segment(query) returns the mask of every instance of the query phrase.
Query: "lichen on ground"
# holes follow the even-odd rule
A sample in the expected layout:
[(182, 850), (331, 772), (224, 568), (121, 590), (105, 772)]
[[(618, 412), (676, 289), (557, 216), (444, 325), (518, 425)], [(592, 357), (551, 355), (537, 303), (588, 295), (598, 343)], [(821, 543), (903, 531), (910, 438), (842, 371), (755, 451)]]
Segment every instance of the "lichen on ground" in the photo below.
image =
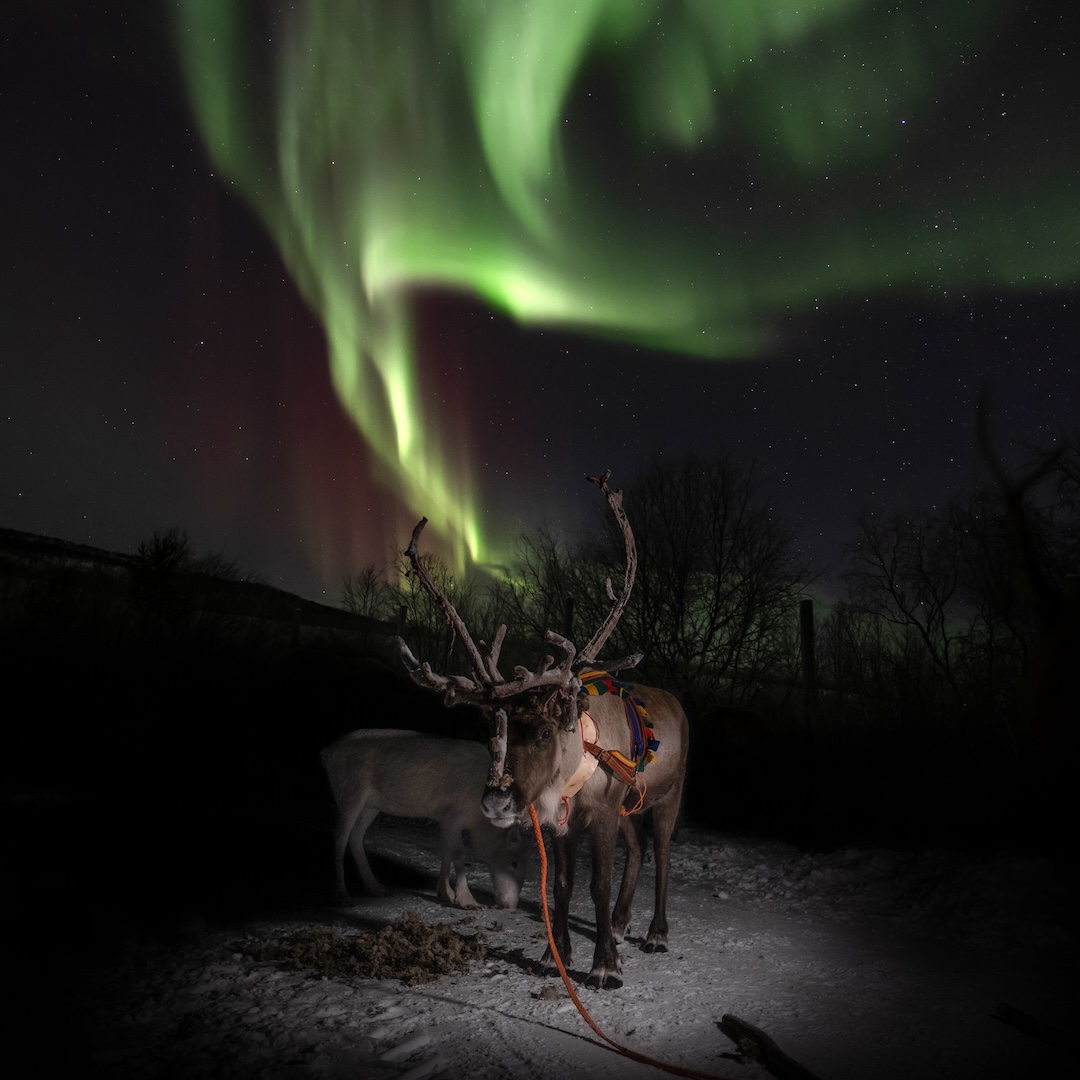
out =
[(486, 956), (486, 946), (482, 934), (464, 935), (446, 924), (430, 924), (414, 912), (407, 912), (390, 925), (377, 931), (352, 933), (337, 925), (317, 925), (306, 928), (286, 939), (270, 941), (249, 940), (240, 944), (239, 949), (256, 960), (276, 963), (290, 970), (310, 970), (327, 978), (395, 978), (410, 986), (432, 981), (444, 975), (467, 972), (469, 964)]

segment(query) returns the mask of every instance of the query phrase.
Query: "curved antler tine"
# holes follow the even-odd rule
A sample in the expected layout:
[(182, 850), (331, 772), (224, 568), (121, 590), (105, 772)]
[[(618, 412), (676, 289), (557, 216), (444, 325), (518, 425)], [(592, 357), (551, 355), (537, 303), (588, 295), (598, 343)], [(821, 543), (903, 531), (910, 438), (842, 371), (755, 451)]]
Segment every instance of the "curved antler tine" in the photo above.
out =
[(473, 672), (480, 687), (490, 685), (493, 680), (487, 669), (484, 661), (465, 624), (451, 603), (434, 582), (420, 558), (418, 550), (418, 539), (429, 519), (423, 516), (414, 529), (406, 554), (424, 589), (440, 607), (448, 623), (453, 629), (462, 642), (468, 655)]
[[(603, 670), (610, 673), (613, 673), (629, 669), (637, 666), (643, 658), (643, 654), (637, 653), (610, 661), (603, 661)], [(587, 668), (592, 662), (580, 662), (575, 665), (575, 671), (579, 673)]]
[(576, 648), (570, 640), (554, 631), (545, 631), (545, 640), (549, 643), (558, 646), (564, 653), (566, 658), (562, 666), (567, 667), (571, 667), (576, 656)]
[(396, 637), (396, 643), (403, 662), (411, 678), (419, 685), (440, 691), (444, 694), (448, 705), (460, 698), (468, 699), (474, 698), (482, 693), (482, 688), (469, 678), (455, 675), (445, 676), (435, 673), (429, 663), (418, 660), (401, 637)]
[(636, 575), (637, 561), (636, 546), (629, 522), (622, 505), (622, 490), (612, 490), (607, 483), (611, 470), (607, 469), (601, 476), (586, 476), (588, 481), (597, 485), (604, 493), (623, 534), (626, 556), (623, 590), (619, 596), (615, 597), (609, 578), (606, 584), (606, 590), (613, 605), (605, 621), (580, 653), (581, 661), (593, 662), (615, 628), (630, 597)]
[(485, 664), (489, 675), (493, 683), (500, 683), (504, 681), (498, 669), (498, 661), (507, 630), (506, 623), (499, 626), (493, 639), (491, 646), (485, 659)]
[(554, 666), (554, 658), (550, 655), (545, 656), (537, 669), (533, 671), (521, 665), (515, 667), (514, 672), (515, 678), (513, 682), (503, 682), (489, 688), (490, 695), (497, 700), (512, 697), (526, 690), (547, 686), (565, 689), (570, 689), (576, 676), (572, 668), (577, 650), (570, 641), (555, 632), (549, 631), (545, 634), (546, 640), (559, 646), (566, 654), (560, 665)]

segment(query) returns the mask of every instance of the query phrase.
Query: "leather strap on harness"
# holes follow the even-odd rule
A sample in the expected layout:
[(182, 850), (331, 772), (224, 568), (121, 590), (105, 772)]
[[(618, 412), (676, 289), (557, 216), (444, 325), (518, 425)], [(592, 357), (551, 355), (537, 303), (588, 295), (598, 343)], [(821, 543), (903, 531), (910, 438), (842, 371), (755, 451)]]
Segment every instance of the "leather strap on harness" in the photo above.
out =
[[(637, 802), (631, 809), (620, 806), (620, 816), (629, 816), (642, 808), (647, 788), (643, 777), (639, 777), (639, 765), (618, 751), (602, 748), (594, 741), (599, 729), (586, 709), (581, 712), (582, 728), (583, 761), (591, 762), (591, 766), (583, 779), (574, 790), (576, 792), (599, 763), (637, 794)], [(582, 773), (583, 766), (579, 766), (575, 778)]]
[(598, 764), (602, 764), (607, 770), (637, 795), (637, 802), (630, 810), (621, 805), (620, 812), (623, 816), (635, 813), (642, 808), (646, 792), (644, 777), (638, 777), (648, 762), (654, 760), (659, 743), (648, 724), (644, 703), (632, 695), (633, 685), (614, 680), (609, 673), (600, 669), (581, 673), (583, 695), (597, 696), (609, 693), (617, 695), (623, 700), (632, 737), (634, 758), (630, 758), (618, 751), (602, 748), (596, 740), (599, 734), (598, 727), (588, 711), (583, 709), (580, 714), (582, 745), (582, 759), (564, 787), (562, 801), (569, 816), (569, 799), (581, 789), (591, 776)]
[(583, 710), (580, 715), (582, 743), (582, 759), (565, 786), (562, 797), (566, 815), (569, 814), (569, 800), (580, 790), (592, 775), (598, 764), (602, 764), (616, 777), (637, 793), (637, 804), (629, 810), (624, 806), (620, 807), (620, 812), (624, 817), (636, 812), (642, 808), (646, 790), (644, 778), (639, 778), (636, 763), (617, 751), (604, 749), (595, 741), (599, 732), (597, 724), (587, 710)]
[(645, 702), (633, 696), (633, 685), (613, 679), (605, 670), (581, 673), (581, 693), (597, 697), (605, 692), (618, 694), (626, 708), (626, 722), (630, 727), (634, 749), (634, 757), (628, 757), (616, 750), (606, 750), (595, 741), (599, 733), (596, 722), (585, 708), (581, 711), (581, 760), (563, 789), (563, 803), (569, 816), (569, 799), (578, 794), (600, 764), (637, 794), (637, 804), (630, 810), (619, 808), (623, 816), (638, 812), (645, 803), (645, 778), (637, 779), (648, 762), (656, 759), (659, 743), (648, 724)]
[(614, 679), (608, 672), (599, 669), (583, 672), (579, 676), (581, 683), (580, 694), (596, 696), (611, 694), (618, 696), (623, 702), (632, 739), (632, 757), (618, 754), (619, 759), (640, 773), (644, 770), (647, 764), (655, 759), (659, 744), (648, 722), (648, 715), (643, 700), (633, 694), (634, 685)]
[(598, 757), (588, 753), (589, 747), (596, 745), (594, 741), (599, 733), (595, 722), (587, 711), (583, 711), (579, 718), (583, 749), (582, 758), (574, 772), (564, 787), (562, 798), (567, 800), (578, 792), (592, 775), (598, 765)]
[(634, 786), (636, 779), (637, 772), (635, 764), (616, 751), (601, 748), (597, 743), (583, 742), (583, 749), (593, 756), (623, 782), (629, 786)]
[(592, 755), (619, 779), (637, 794), (637, 802), (630, 810), (624, 805), (620, 806), (620, 816), (628, 816), (642, 809), (647, 788), (643, 777), (639, 777), (636, 764), (617, 751), (602, 749), (597, 743), (583, 743), (583, 747), (587, 754)]

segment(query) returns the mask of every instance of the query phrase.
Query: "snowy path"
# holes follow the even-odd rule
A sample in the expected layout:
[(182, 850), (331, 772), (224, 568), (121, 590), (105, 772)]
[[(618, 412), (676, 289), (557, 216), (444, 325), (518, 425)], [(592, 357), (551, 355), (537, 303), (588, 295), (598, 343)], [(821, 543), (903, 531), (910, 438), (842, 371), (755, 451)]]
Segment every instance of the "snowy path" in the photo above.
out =
[[(1071, 971), (1078, 951), (1070, 918), (1073, 895), (1058, 865), (1047, 861), (862, 850), (810, 856), (781, 844), (732, 838), (702, 829), (683, 829), (674, 848), (670, 953), (644, 955), (631, 934), (622, 951), (626, 984), (622, 991), (579, 991), (598, 1024), (612, 1037), (656, 1058), (726, 1077), (763, 1080), (764, 1069), (732, 1060), (733, 1045), (715, 1024), (727, 1012), (756, 1024), (822, 1080), (879, 1080), (1058, 1076), (1069, 1069), (1063, 1053), (990, 1017), (1001, 1000), (1065, 1028), (1077, 1012)], [(228, 925), (195, 925), (175, 940), (133, 933), (106, 962), (80, 964), (72, 975), (73, 1032), (81, 1053), (108, 1077), (189, 1076), (292, 1078), (468, 1077), (472, 1080), (565, 1080), (566, 1076), (655, 1077), (658, 1070), (629, 1061), (602, 1046), (578, 1015), (560, 982), (528, 970), (544, 946), (535, 864), (530, 871), (519, 911), (460, 912), (433, 901), (438, 849), (433, 829), (417, 823), (379, 820), (369, 834), (369, 849), (393, 863), (419, 867), (432, 884), (394, 888), (389, 897), (338, 910), (312, 902), (287, 907)], [(489, 957), (467, 972), (410, 988), (396, 981), (319, 979), (250, 960), (236, 949), (243, 937), (278, 937), (313, 921), (368, 927), (389, 923), (406, 910), (486, 936)], [(572, 914), (573, 973), (580, 975), (591, 959), (591, 915), (587, 889), (579, 885)], [(646, 867), (634, 909), (643, 928), (651, 911), (652, 875)], [(483, 900), (488, 875), (477, 866), (474, 891)]]

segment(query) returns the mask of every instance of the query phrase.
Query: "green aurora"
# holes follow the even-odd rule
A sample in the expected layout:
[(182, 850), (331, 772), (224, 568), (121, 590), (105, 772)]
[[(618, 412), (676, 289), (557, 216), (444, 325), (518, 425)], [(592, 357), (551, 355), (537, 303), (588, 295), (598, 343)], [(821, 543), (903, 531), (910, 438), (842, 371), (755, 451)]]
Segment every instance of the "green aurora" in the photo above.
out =
[(1075, 139), (1059, 138), (989, 95), (987, 66), (1008, 32), (1018, 6), (1006, 0), (959, 4), (858, 0), (577, 0), (402, 2), (398, 0), (315, 0), (277, 5), (225, 0), (177, 0), (175, 35), (195, 114), (217, 170), (261, 216), (304, 296), (325, 327), (335, 392), (379, 463), (380, 477), (441, 532), (460, 562), (492, 560), (498, 538), (482, 535), (477, 479), (462, 430), (423, 397), (411, 312), (417, 288), (437, 287), (472, 294), (524, 323), (553, 325), (713, 361), (768, 354), (777, 321), (857, 298), (1055, 288), (1076, 282), (1080, 236)]

